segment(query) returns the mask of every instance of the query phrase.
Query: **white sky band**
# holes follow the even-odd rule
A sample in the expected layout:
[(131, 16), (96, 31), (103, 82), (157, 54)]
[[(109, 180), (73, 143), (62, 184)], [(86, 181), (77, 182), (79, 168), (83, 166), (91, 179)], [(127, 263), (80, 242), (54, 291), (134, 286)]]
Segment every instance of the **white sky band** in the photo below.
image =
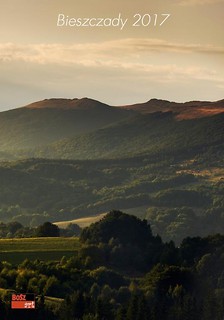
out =
[[(224, 39), (223, 35), (224, 25), (223, 13), (224, 9), (224, 0), (154, 0), (150, 1), (142, 0), (135, 1), (125, 0), (96, 0), (92, 1), (56, 0), (35, 1), (25, 0), (10, 0), (1, 2), (0, 19), (0, 84), (1, 88), (0, 109), (5, 110), (27, 104), (31, 102), (53, 97), (78, 98), (88, 96), (112, 105), (130, 104), (156, 98), (182, 102), (193, 100), (202, 100), (213, 101), (223, 99), (224, 81)], [(57, 19), (59, 12), (70, 16), (95, 18), (100, 17), (116, 17), (121, 13), (121, 19), (129, 19), (121, 31), (119, 27), (57, 27)], [(148, 14), (153, 18), (149, 27), (133, 27), (133, 16), (139, 13), (142, 17), (146, 14), (143, 24), (148, 24)], [(165, 17), (161, 17), (161, 13), (170, 13), (171, 17), (160, 28), (159, 25)], [(154, 14), (158, 14), (158, 27), (154, 27)], [(96, 21), (89, 22), (93, 25)]]

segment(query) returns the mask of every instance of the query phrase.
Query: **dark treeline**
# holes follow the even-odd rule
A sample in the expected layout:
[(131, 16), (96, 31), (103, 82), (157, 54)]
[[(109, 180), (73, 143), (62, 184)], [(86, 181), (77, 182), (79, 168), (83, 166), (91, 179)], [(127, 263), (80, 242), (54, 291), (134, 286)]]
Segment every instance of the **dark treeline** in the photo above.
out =
[(37, 298), (37, 309), (32, 315), (32, 320), (38, 319), (71, 320), (181, 320), (222, 320), (224, 315), (224, 279), (223, 275), (224, 251), (224, 236), (220, 235), (209, 236), (204, 238), (198, 237), (189, 237), (183, 240), (179, 247), (175, 246), (173, 242), (164, 243), (159, 236), (154, 236), (148, 223), (137, 218), (118, 211), (112, 211), (100, 221), (83, 230), (80, 237), (80, 248), (77, 254), (68, 259), (64, 258), (57, 262), (30, 261), (26, 260), (20, 265), (14, 266), (6, 262), (0, 262), (0, 293), (1, 297), (0, 310), (2, 319), (27, 319), (28, 311), (11, 311), (9, 303), (11, 291), (36, 293)]
[(41, 225), (37, 227), (25, 227), (20, 223), (16, 221), (11, 222), (7, 223), (0, 222), (0, 239), (3, 238), (18, 238), (41, 237), (57, 237), (61, 236), (66, 237), (79, 236), (81, 232), (81, 228), (76, 224), (74, 224), (70, 223), (65, 229), (61, 229), (56, 225), (53, 224), (49, 222), (46, 222)]

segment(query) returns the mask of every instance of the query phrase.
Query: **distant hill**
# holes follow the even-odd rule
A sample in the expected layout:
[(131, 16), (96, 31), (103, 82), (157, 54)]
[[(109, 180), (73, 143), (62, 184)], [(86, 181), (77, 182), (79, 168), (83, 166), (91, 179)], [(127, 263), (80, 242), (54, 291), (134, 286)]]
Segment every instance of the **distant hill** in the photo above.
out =
[(26, 109), (48, 109), (69, 110), (85, 110), (89, 111), (93, 110), (96, 112), (102, 112), (106, 110), (111, 112), (112, 107), (108, 105), (92, 99), (87, 98), (77, 99), (79, 98), (69, 99), (59, 99), (53, 98), (51, 99), (47, 99), (29, 104), (29, 105), (25, 106)]
[(142, 113), (151, 113), (160, 111), (165, 112), (171, 111), (176, 114), (176, 119), (191, 119), (204, 117), (222, 113), (224, 112), (224, 100), (214, 102), (202, 101), (192, 101), (184, 103), (179, 103), (167, 101), (167, 100), (152, 99), (147, 102), (130, 105), (123, 106), (124, 109), (136, 111)]
[(223, 100), (215, 102), (188, 102), (183, 104), (153, 99), (143, 104), (121, 107), (113, 107), (91, 99), (52, 99), (40, 101), (21, 108), (0, 113), (0, 222), (18, 221), (24, 225), (36, 226), (46, 221), (71, 221), (116, 209), (130, 210), (139, 217), (149, 219), (154, 233), (159, 234), (166, 240), (175, 240), (177, 244), (186, 236), (207, 235), (211, 233), (224, 233), (224, 217), (224, 115)]
[(55, 222), (66, 221), (85, 224), (98, 218), (85, 218), (115, 209), (121, 209), (142, 218), (148, 219), (155, 234), (160, 233), (164, 239), (168, 240), (172, 239), (179, 243), (184, 237), (189, 236), (205, 235), (224, 232), (224, 203), (223, 198), (224, 182), (223, 149), (218, 146), (217, 150), (210, 148), (201, 149), (193, 155), (184, 153), (175, 156), (164, 153), (161, 149), (161, 155), (156, 158), (149, 154), (141, 157), (129, 157), (122, 159), (102, 160), (57, 160), (33, 159), (4, 162), (0, 162), (0, 221), (6, 222), (17, 221), (27, 226), (36, 226), (48, 221)]
[[(122, 146), (121, 153), (127, 153), (132, 152), (133, 147), (138, 153), (145, 151), (141, 142), (138, 146), (139, 138), (142, 142), (146, 139), (147, 144), (151, 143), (152, 135), (158, 138), (171, 130), (170, 125), (179, 128), (180, 126), (176, 120), (205, 118), (224, 113), (224, 100), (213, 102), (204, 102), (197, 101), (182, 103), (171, 102), (164, 100), (152, 99), (145, 103), (126, 106), (114, 107), (89, 98), (83, 98), (81, 99), (48, 99), (30, 104), (24, 107), (0, 113), (0, 159), (7, 159), (16, 158), (18, 151), (23, 150), (22, 155), (26, 157), (33, 156), (45, 156), (50, 153), (50, 157), (59, 156), (65, 152), (64, 157), (76, 157), (78, 152), (78, 157), (91, 158), (106, 156), (111, 156), (114, 152), (117, 145), (117, 152)], [(91, 150), (91, 156), (89, 150), (88, 155), (84, 149)], [(150, 117), (150, 114), (157, 112), (155, 116)], [(162, 133), (157, 128), (162, 126)], [(185, 125), (189, 129), (190, 122)], [(132, 141), (124, 141), (127, 139), (132, 139)], [(26, 152), (32, 148), (32, 152)], [(169, 118), (167, 113), (171, 112)], [(102, 144), (99, 149), (98, 144)], [(146, 147), (146, 152), (150, 148)]]
[(91, 133), (80, 135), (70, 139), (64, 139), (43, 148), (35, 149), (28, 154), (29, 157), (33, 157), (67, 159), (90, 159), (121, 158), (145, 155), (152, 157), (161, 157), (172, 156), (185, 157), (191, 155), (193, 156), (202, 152), (206, 152), (211, 148), (222, 151), (224, 142), (224, 113), (204, 118), (192, 119), (177, 121), (172, 112), (156, 112), (158, 113), (140, 115), (129, 118)]
[(119, 121), (130, 116), (134, 112), (109, 106), (100, 102), (86, 98), (82, 99), (52, 99), (40, 101), (21, 108), (3, 112), (0, 113), (0, 141), (1, 151), (12, 151), (45, 145), (59, 140), (65, 138), (74, 137), (75, 135), (94, 131), (109, 124)]

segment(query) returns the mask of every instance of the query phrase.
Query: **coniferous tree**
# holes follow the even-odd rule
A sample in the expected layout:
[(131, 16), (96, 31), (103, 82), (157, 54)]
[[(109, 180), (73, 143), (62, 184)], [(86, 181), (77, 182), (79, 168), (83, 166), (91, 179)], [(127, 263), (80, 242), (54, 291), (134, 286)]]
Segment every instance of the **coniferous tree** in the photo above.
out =
[(126, 320), (126, 314), (127, 312), (125, 307), (123, 306), (122, 306), (118, 309), (117, 314), (115, 320)]
[(128, 306), (127, 314), (127, 318), (125, 319), (130, 320), (136, 320), (138, 315), (138, 296), (135, 294), (133, 294), (131, 298), (130, 302)]

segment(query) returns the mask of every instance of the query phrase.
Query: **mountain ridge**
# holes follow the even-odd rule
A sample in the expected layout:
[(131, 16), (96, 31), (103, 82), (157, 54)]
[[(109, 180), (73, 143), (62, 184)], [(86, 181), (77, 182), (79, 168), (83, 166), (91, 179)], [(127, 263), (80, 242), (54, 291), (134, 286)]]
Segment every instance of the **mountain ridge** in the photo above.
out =
[(133, 156), (147, 155), (154, 158), (159, 157), (165, 157), (168, 155), (176, 156), (192, 154), (192, 156), (212, 147), (222, 148), (224, 137), (224, 114), (215, 115), (211, 117), (176, 121), (174, 114), (170, 112), (157, 112), (150, 114), (140, 114), (99, 129), (93, 132), (80, 135), (71, 138), (59, 140), (49, 145), (30, 150), (26, 153), (21, 152), (22, 157), (28, 157), (54, 159), (77, 159), (81, 160), (94, 159), (110, 159), (123, 158)]
[(77, 110), (81, 109), (82, 110), (91, 110), (95, 108), (100, 109), (98, 108), (105, 109), (109, 109), (113, 108), (113, 107), (99, 101), (89, 98), (85, 97), (80, 99), (76, 98), (72, 99), (56, 98), (46, 99), (29, 104), (25, 106), (24, 107), (24, 108), (31, 109), (48, 109), (73, 110), (73, 109)]
[[(220, 232), (223, 221), (223, 210), (224, 126), (223, 100), (215, 102), (189, 102), (183, 105), (170, 102), (166, 100), (150, 100), (146, 106), (151, 112), (138, 112), (120, 107), (111, 107), (90, 99), (85, 98), (68, 100), (52, 99), (39, 102), (38, 108), (27, 107), (0, 113), (0, 175), (1, 179), (0, 190), (0, 217), (3, 222), (12, 220), (27, 224), (37, 225), (46, 221), (60, 221), (71, 220), (104, 212), (113, 209), (129, 209), (144, 218), (149, 218), (156, 233), (158, 228), (162, 231), (165, 239), (179, 241), (188, 235), (208, 234), (212, 231)], [(187, 119), (186, 112), (194, 110), (198, 112), (206, 109), (201, 117), (194, 113), (194, 119)], [(179, 114), (175, 110), (184, 108), (185, 114), (183, 119), (178, 118)], [(211, 114), (217, 107), (220, 114)]]
[[(36, 102), (20, 108), (0, 113), (0, 140), (2, 159), (6, 159), (14, 156), (25, 157), (50, 157), (74, 159), (90, 159), (124, 156), (132, 154), (156, 153), (163, 151), (173, 144), (181, 150), (182, 141), (187, 147), (187, 140), (190, 146), (200, 139), (199, 145), (203, 144), (206, 138), (209, 142), (210, 137), (206, 132), (211, 130), (211, 136), (223, 137), (222, 126), (224, 107), (224, 100), (214, 102), (200, 101), (194, 101), (183, 103), (171, 102), (167, 100), (152, 99), (142, 104), (132, 105), (130, 111), (128, 106), (119, 107), (111, 106), (90, 98), (74, 99), (61, 99), (53, 98)], [(195, 136), (191, 135), (193, 129)]]
[(122, 105), (110, 105), (106, 103), (87, 97), (81, 98), (75, 98), (71, 99), (65, 98), (51, 98), (33, 102), (27, 105), (5, 111), (0, 112), (0, 113), (12, 112), (16, 110), (35, 109), (48, 109), (71, 110), (91, 110), (97, 108), (102, 110), (105, 109), (111, 110), (112, 109), (122, 109), (135, 111), (141, 113), (150, 113), (160, 111), (164, 112), (169, 111), (173, 111), (174, 113), (186, 111), (186, 108), (191, 108), (191, 110), (194, 108), (205, 108), (209, 109), (218, 110), (221, 112), (224, 112), (224, 99), (219, 100), (215, 101), (205, 101), (195, 100), (183, 102), (178, 102), (161, 99), (153, 98), (145, 102), (141, 102), (132, 104)]
[(199, 118), (217, 114), (224, 112), (224, 99), (212, 102), (208, 101), (190, 101), (182, 103), (159, 99), (155, 99), (155, 98), (143, 103), (139, 103), (131, 105), (127, 105), (123, 106), (124, 109), (136, 111), (144, 114), (147, 113), (151, 113), (160, 111), (164, 112), (171, 111), (176, 114), (176, 119), (180, 120), (187, 119)]
[(136, 112), (109, 106), (100, 102), (90, 99), (85, 98), (72, 100), (64, 99), (51, 99), (41, 101), (19, 108), (2, 112), (0, 114), (0, 139), (1, 151), (24, 149), (31, 148), (52, 143), (60, 139), (67, 138), (94, 131), (100, 128), (121, 120), (130, 116)]

